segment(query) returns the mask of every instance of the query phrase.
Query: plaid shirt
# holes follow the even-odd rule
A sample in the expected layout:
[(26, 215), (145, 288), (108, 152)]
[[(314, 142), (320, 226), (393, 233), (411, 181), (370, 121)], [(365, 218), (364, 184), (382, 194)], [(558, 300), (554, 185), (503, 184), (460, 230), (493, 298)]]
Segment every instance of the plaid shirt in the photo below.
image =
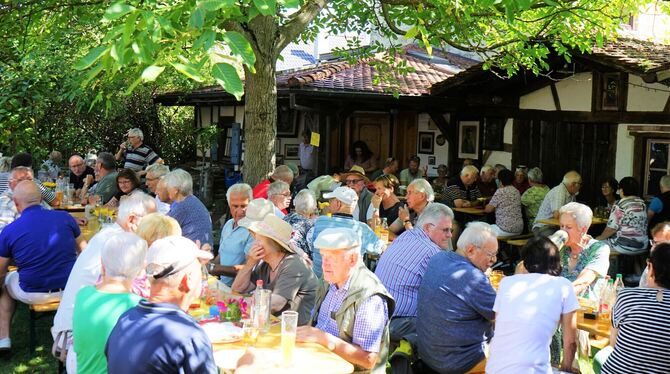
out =
[[(368, 352), (379, 352), (384, 329), (388, 320), (388, 315), (386, 301), (378, 295), (374, 295), (360, 305), (356, 311), (352, 343), (359, 346), (364, 350)], [(343, 287), (339, 289), (333, 284), (330, 285), (328, 292), (323, 301), (319, 311), (316, 327), (321, 330), (334, 336), (339, 337), (339, 329), (336, 322), (330, 315), (339, 310), (348, 292), (351, 280), (350, 277)]]

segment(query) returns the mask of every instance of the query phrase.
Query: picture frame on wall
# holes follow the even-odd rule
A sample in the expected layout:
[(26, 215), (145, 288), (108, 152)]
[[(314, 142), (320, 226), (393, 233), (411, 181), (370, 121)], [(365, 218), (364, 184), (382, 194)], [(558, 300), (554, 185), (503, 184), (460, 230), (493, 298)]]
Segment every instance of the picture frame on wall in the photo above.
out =
[(461, 158), (479, 159), (479, 129), (480, 125), (478, 121), (462, 121), (459, 126), (458, 157)]
[(435, 134), (432, 132), (419, 132), (418, 137), (418, 153), (421, 154), (430, 154), (430, 155), (434, 154), (434, 138)]
[(435, 165), (436, 163), (436, 157), (434, 156), (429, 156), (428, 159), (428, 165)]
[(278, 107), (277, 114), (277, 137), (297, 137), (298, 124), (297, 117), (294, 113), (287, 105), (282, 105)]
[(489, 150), (504, 151), (504, 130), (506, 123), (506, 119), (499, 117), (487, 117), (484, 121), (483, 136), (482, 145), (482, 149)]
[(287, 160), (295, 160), (299, 159), (299, 144), (284, 144), (284, 159)]

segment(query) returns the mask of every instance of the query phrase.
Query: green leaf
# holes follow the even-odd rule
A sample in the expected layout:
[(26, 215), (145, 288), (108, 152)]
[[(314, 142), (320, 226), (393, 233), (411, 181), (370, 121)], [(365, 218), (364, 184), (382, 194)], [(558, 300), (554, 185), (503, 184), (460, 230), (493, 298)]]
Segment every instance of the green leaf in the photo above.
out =
[(195, 81), (200, 83), (204, 80), (200, 74), (196, 69), (191, 66), (179, 63), (170, 63), (175, 69), (184, 75), (191, 79), (195, 80)]
[(198, 29), (202, 28), (202, 27), (204, 23), (205, 13), (202, 9), (198, 7), (191, 14), (188, 25), (192, 28)]
[(213, 46), (216, 40), (216, 33), (212, 30), (207, 30), (194, 42), (193, 47), (195, 49), (202, 48), (206, 52)]
[(108, 21), (115, 20), (136, 9), (135, 7), (129, 5), (122, 2), (118, 2), (107, 9), (104, 14), (103, 20)]
[(247, 40), (239, 32), (229, 31), (224, 33), (222, 39), (229, 47), (234, 55), (240, 56), (242, 59), (244, 64), (247, 65), (252, 73), (255, 72), (254, 67), (256, 59), (255, 55), (251, 46)]
[(262, 15), (268, 16), (272, 16), (276, 14), (277, 13), (276, 6), (276, 0), (253, 0), (253, 2), (255, 6)]
[(86, 88), (92, 79), (93, 79), (102, 71), (104, 66), (102, 63), (98, 63), (97, 65), (88, 72), (83, 80), (82, 79), (81, 86)]
[(134, 32), (136, 24), (136, 20), (138, 16), (138, 13), (132, 13), (128, 18), (125, 23), (123, 35), (123, 40), (126, 45), (130, 43), (131, 42), (131, 38)]
[(201, 0), (197, 2), (197, 6), (207, 11), (216, 11), (222, 8), (230, 8), (235, 6), (235, 0)]
[[(138, 78), (126, 89), (124, 93), (126, 96), (130, 95), (137, 86), (142, 82), (143, 78), (144, 77), (139, 77), (141, 78)], [(144, 72), (142, 75), (144, 76)]]
[(291, 8), (299, 8), (300, 6), (300, 0), (279, 0), (280, 5), (281, 4), (285, 7), (290, 9)]
[(212, 75), (216, 80), (224, 89), (226, 91), (235, 96), (238, 101), (241, 100), (244, 93), (244, 87), (240, 78), (236, 70), (232, 65), (225, 63), (216, 63), (212, 69)]
[(154, 81), (164, 70), (165, 68), (166, 67), (153, 65), (144, 69), (141, 76), (142, 80), (146, 82)]
[(92, 65), (104, 54), (108, 51), (108, 46), (100, 46), (90, 50), (88, 54), (80, 60), (74, 66), (76, 70), (83, 70), (90, 67)]
[(419, 33), (419, 29), (415, 26), (408, 30), (404, 36), (405, 38), (410, 39), (410, 40), (415, 38), (418, 34)]

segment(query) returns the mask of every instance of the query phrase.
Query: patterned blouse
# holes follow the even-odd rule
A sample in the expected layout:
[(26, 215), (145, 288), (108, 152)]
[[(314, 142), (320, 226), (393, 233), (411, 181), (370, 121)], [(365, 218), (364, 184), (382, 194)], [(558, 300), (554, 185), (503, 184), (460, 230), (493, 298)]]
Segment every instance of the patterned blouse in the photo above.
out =
[(616, 230), (615, 234), (608, 238), (608, 242), (612, 249), (623, 254), (638, 254), (644, 252), (647, 248), (648, 239), (647, 234), (647, 211), (646, 206), (643, 200), (635, 196), (621, 198), (613, 207), (606, 227)]
[(609, 267), (609, 257), (610, 249), (607, 243), (603, 241), (599, 241), (589, 237), (589, 241), (586, 248), (583, 249), (578, 256), (576, 266), (571, 270), (569, 267), (569, 259), (572, 252), (571, 248), (566, 245), (561, 248), (560, 253), (562, 268), (562, 276), (573, 282), (575, 281), (583, 270), (588, 269), (593, 270), (599, 277), (603, 277), (607, 274)]
[(496, 190), (489, 204), (495, 207), (496, 225), (501, 229), (509, 233), (521, 233), (523, 230), (523, 221), (521, 209), (521, 199), (518, 190), (513, 186), (506, 186)]
[(310, 248), (307, 242), (307, 234), (310, 229), (314, 226), (314, 221), (303, 216), (295, 212), (291, 212), (282, 219), (292, 226), (293, 230), (291, 241), (295, 246), (300, 248), (312, 259), (312, 254)]

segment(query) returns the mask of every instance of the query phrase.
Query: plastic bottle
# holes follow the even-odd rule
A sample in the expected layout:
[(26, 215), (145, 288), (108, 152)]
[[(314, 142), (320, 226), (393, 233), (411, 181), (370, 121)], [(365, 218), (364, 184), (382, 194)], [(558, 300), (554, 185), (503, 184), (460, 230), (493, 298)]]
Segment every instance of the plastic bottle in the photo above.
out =
[(602, 291), (600, 295), (599, 308), (599, 313), (598, 317), (601, 322), (606, 323), (610, 323), (611, 313), (611, 308), (613, 304), (613, 300), (615, 300), (614, 279), (609, 279), (606, 286), (604, 286)]
[(387, 220), (388, 219), (384, 217), (382, 221), (379, 237), (382, 242), (384, 243), (388, 243), (389, 233), (389, 228)]
[(616, 281), (615, 279), (614, 285), (616, 297), (618, 297), (620, 291), (625, 288), (625, 286), (622, 279), (622, 274), (617, 274), (616, 277)]

